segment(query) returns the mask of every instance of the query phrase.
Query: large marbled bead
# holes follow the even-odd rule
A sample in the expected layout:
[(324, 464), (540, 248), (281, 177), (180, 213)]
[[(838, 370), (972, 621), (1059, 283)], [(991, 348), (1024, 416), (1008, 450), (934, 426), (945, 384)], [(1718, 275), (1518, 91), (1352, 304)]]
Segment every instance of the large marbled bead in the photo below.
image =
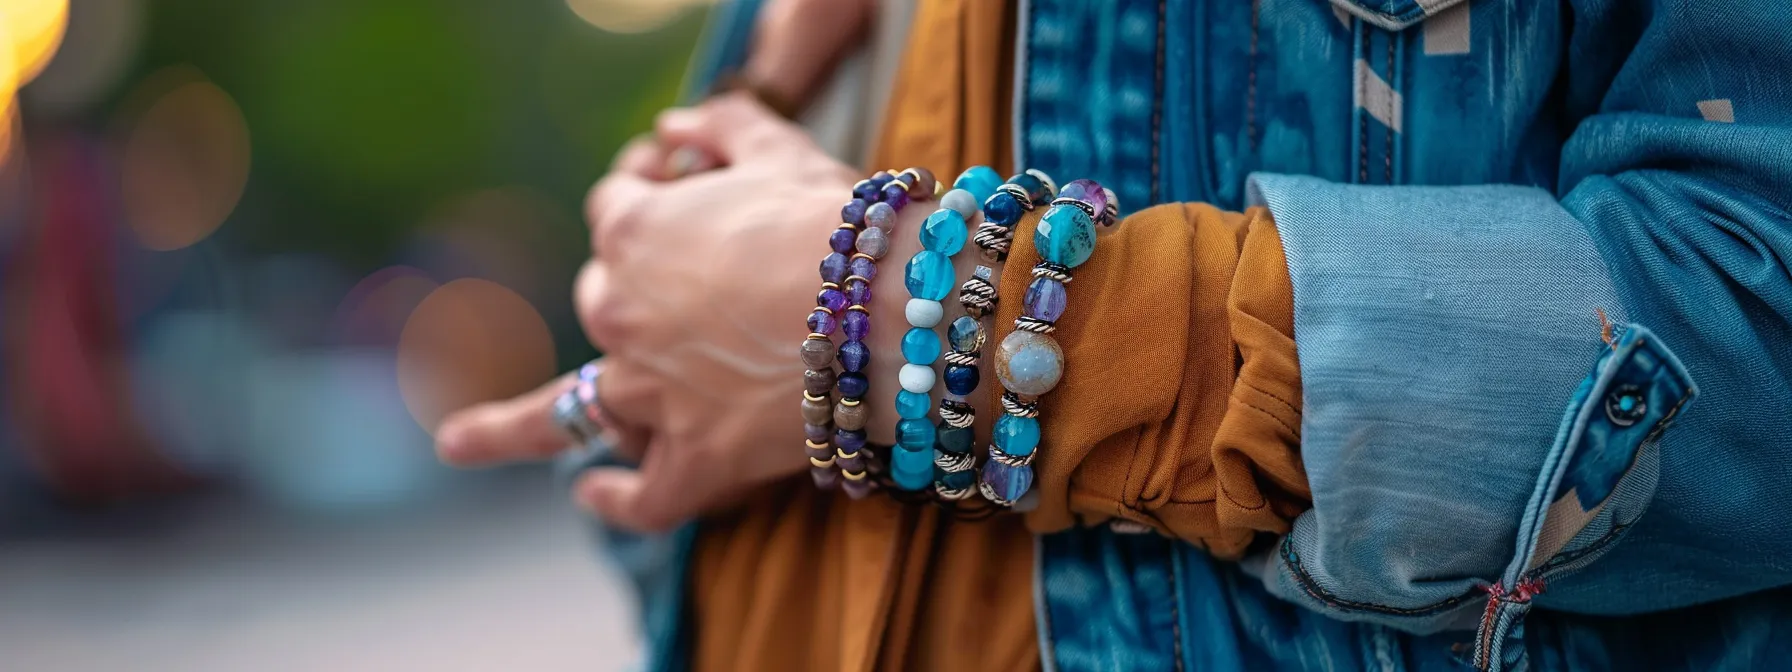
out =
[(1055, 323), (1063, 314), (1067, 305), (1068, 295), (1065, 285), (1054, 279), (1042, 277), (1033, 280), (1029, 285), (1023, 297), (1024, 314), (1030, 317)]
[(1094, 252), (1096, 241), (1096, 231), (1093, 219), (1079, 208), (1065, 205), (1051, 208), (1040, 221), (1034, 235), (1034, 246), (1044, 260), (1074, 268), (1086, 262)]
[(922, 365), (930, 365), (937, 359), (941, 351), (941, 342), (939, 336), (931, 329), (913, 327), (906, 332), (901, 343), (901, 350), (906, 361), (910, 363)]
[(992, 431), (992, 441), (998, 449), (1007, 454), (1019, 457), (1032, 453), (1040, 441), (1041, 429), (1038, 419), (1005, 414), (996, 421)]
[(1000, 498), (1011, 503), (1018, 500), (1027, 493), (1033, 481), (1033, 471), (1030, 466), (1015, 467), (991, 460), (983, 467), (982, 480)]
[(1000, 176), (993, 168), (980, 165), (968, 168), (955, 179), (952, 187), (967, 191), (976, 201), (981, 202), (989, 198), (1003, 182)]
[(1059, 193), (1059, 198), (1067, 198), (1081, 201), (1090, 205), (1095, 212), (1099, 213), (1104, 211), (1108, 204), (1106, 193), (1101, 185), (1093, 180), (1085, 179), (1078, 179), (1072, 181), (1064, 186)]
[(1064, 360), (1061, 348), (1052, 337), (1028, 331), (1016, 330), (1003, 339), (995, 355), (996, 373), (1006, 390), (1019, 394), (1033, 396), (1043, 395), (1053, 389), (1062, 376)]
[(972, 353), (977, 352), (983, 346), (985, 337), (983, 328), (977, 319), (967, 315), (956, 318), (948, 327), (948, 341), (952, 349), (959, 352)]
[(940, 301), (949, 295), (955, 284), (954, 271), (950, 257), (932, 250), (923, 250), (910, 259), (905, 270), (905, 285), (912, 297)]
[(904, 490), (917, 491), (929, 487), (932, 483), (933, 471), (933, 452), (931, 448), (918, 450), (905, 447), (898, 447), (892, 451), (891, 468), (891, 477), (897, 487)]
[(937, 438), (937, 430), (935, 426), (924, 418), (904, 419), (898, 421), (896, 429), (896, 436), (898, 444), (911, 450), (932, 450)]
[(963, 247), (968, 237), (968, 226), (963, 216), (951, 209), (942, 208), (930, 214), (921, 225), (920, 240), (925, 249), (939, 252), (948, 256), (957, 254)]

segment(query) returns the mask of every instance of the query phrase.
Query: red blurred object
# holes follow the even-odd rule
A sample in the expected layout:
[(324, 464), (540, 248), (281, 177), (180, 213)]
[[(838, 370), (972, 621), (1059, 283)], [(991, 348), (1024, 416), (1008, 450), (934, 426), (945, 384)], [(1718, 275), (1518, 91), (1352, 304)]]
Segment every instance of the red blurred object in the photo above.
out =
[(114, 185), (100, 150), (91, 141), (67, 134), (52, 134), (31, 145), (30, 183), (34, 194), (8, 283), (7, 314), (13, 317), (5, 340), (14, 419), (19, 423), (26, 459), (54, 491), (79, 503), (99, 503), (182, 488), (195, 482), (158, 453), (136, 420), (131, 404), (123, 324), (117, 305), (119, 220), (113, 202)]

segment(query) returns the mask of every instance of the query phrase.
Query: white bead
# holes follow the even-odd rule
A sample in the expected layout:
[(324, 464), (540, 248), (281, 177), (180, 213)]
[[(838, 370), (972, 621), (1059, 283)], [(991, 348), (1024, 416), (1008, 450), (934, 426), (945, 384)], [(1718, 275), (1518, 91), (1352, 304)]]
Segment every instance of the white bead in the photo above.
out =
[(971, 222), (976, 215), (980, 213), (980, 208), (973, 195), (963, 189), (953, 189), (945, 194), (940, 201), (941, 206), (958, 212), (967, 222)]
[(930, 367), (911, 363), (903, 365), (899, 371), (899, 381), (904, 390), (917, 394), (928, 394), (935, 384), (935, 371)]
[(922, 328), (934, 328), (943, 318), (944, 310), (941, 302), (919, 298), (910, 298), (905, 307), (905, 316), (912, 326)]

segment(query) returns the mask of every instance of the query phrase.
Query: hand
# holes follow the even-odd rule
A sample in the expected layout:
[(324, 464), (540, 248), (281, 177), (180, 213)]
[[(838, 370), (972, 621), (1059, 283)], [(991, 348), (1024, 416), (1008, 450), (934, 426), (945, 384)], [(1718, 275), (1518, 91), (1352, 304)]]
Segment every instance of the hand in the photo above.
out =
[[(658, 121), (655, 141), (632, 144), (587, 200), (595, 256), (580, 273), (575, 300), (587, 335), (607, 353), (600, 396), (624, 429), (623, 457), (640, 459), (640, 469), (605, 468), (586, 474), (574, 488), (579, 501), (615, 524), (644, 531), (662, 530), (726, 501), (745, 488), (805, 470), (799, 412), (803, 367), (797, 353), (820, 280), (815, 270), (857, 175), (821, 152), (804, 134), (746, 96), (724, 96), (693, 109), (668, 111)], [(471, 409), (444, 422), (437, 447), (445, 460), (463, 465), (541, 456), (555, 451), (549, 419), (553, 396), (570, 383), (559, 381), (519, 399)], [(919, 246), (911, 232), (927, 208), (908, 208), (891, 251), (874, 286), (874, 342), (873, 440), (891, 435), (887, 409), (893, 399), (904, 298), (898, 262)], [(680, 179), (656, 181), (671, 153), (694, 146), (722, 167)]]

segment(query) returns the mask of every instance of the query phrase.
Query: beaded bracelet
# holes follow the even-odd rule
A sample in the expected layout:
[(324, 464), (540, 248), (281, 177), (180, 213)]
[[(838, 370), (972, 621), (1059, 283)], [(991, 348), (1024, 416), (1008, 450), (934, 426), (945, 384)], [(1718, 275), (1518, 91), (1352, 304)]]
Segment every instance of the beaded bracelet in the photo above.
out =
[(1023, 298), (1024, 310), (1015, 321), (1015, 329), (1001, 342), (996, 357), (996, 372), (1005, 390), (1002, 399), (1004, 414), (995, 424), (988, 461), (981, 474), (980, 489), (986, 498), (1000, 506), (1011, 506), (1028, 492), (1033, 480), (1032, 461), (1041, 438), (1037, 398), (1053, 389), (1063, 374), (1064, 358), (1062, 349), (1051, 335), (1068, 302), (1066, 286), (1072, 279), (1071, 270), (1087, 261), (1095, 250), (1097, 221), (1109, 227), (1117, 220), (1118, 202), (1110, 192), (1091, 180), (1078, 180), (1066, 185), (1063, 196), (1055, 199), (1035, 230), (1033, 242), (1041, 260), (1032, 269), (1033, 278)]
[[(1036, 169), (1029, 169), (994, 188), (992, 194), (983, 201), (984, 222), (977, 231), (975, 241), (988, 261), (1001, 262), (1006, 259), (1015, 226), (1022, 215), (1051, 200), (1057, 193), (1056, 185), (1048, 175)], [(983, 182), (995, 174), (991, 171), (978, 179)]]
[[(854, 199), (843, 208), (843, 223), (830, 237), (831, 254), (822, 262), (823, 291), (817, 302), (822, 305), (812, 316), (810, 341), (826, 339), (833, 332), (815, 329), (816, 315), (835, 313), (834, 306), (844, 306), (838, 325), (846, 338), (834, 354), (843, 369), (834, 382), (840, 394), (828, 422), (811, 422), (805, 428), (813, 476), (822, 471), (844, 477), (843, 487), (850, 497), (862, 498), (873, 489), (877, 481), (867, 478), (873, 459), (866, 445), (867, 410), (862, 403), (870, 384), (864, 372), (870, 361), (870, 351), (863, 341), (870, 331), (870, 282), (876, 278), (876, 261), (888, 252), (890, 232), (896, 224), (898, 212), (912, 200), (930, 200), (938, 183), (925, 168), (912, 168), (897, 174), (885, 170), (854, 186)], [(806, 421), (823, 415), (815, 407), (826, 405), (826, 395), (811, 396), (806, 390), (804, 406)], [(832, 453), (822, 458), (816, 437), (831, 425), (835, 427), (832, 433)], [(818, 487), (832, 488), (835, 478), (817, 476)], [(808, 355), (811, 346), (805, 344), (805, 363), (813, 364)], [(829, 295), (828, 282), (834, 283), (837, 294)], [(824, 360), (819, 353), (812, 360)], [(822, 319), (820, 326), (830, 326)]]

